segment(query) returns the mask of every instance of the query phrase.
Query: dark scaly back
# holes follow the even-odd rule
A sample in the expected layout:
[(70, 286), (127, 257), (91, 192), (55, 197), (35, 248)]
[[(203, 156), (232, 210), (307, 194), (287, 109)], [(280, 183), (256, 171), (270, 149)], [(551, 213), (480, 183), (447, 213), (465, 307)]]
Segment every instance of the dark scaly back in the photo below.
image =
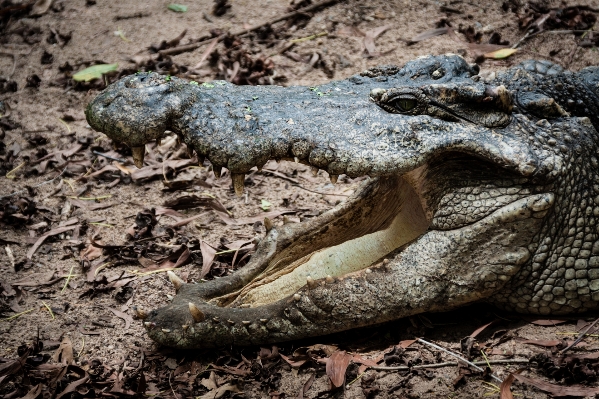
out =
[[(595, 128), (599, 131), (599, 67), (595, 66), (586, 68), (577, 73), (565, 70), (560, 66), (549, 61), (529, 60), (498, 75), (494, 82), (496, 84), (505, 84), (513, 93), (518, 110), (523, 113), (530, 113), (537, 117), (548, 119), (566, 115), (590, 118)], [(548, 103), (552, 98), (559, 107), (549, 107)], [(561, 114), (562, 111), (568, 114)]]

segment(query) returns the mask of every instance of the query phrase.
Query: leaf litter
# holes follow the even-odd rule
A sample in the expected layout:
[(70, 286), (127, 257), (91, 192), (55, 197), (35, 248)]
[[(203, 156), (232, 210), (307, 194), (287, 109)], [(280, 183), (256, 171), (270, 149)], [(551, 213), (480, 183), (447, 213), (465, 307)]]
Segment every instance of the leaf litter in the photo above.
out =
[[(257, 233), (264, 233), (263, 219), (293, 214), (300, 220), (320, 213), (302, 208), (291, 195), (281, 202), (262, 187), (259, 173), (246, 180), (246, 188), (255, 191), (254, 211), (240, 215), (231, 205), (230, 186), (173, 139), (167, 146), (148, 145), (147, 163), (140, 171), (132, 166), (130, 149), (112, 146), (105, 138), (86, 134), (81, 116), (61, 115), (45, 127), (27, 135), (25, 144), (0, 142), (0, 172), (13, 178), (10, 193), (25, 190), (0, 200), (0, 223), (5, 231), (28, 231), (28, 239), (17, 242), (10, 236), (2, 236), (5, 253), (13, 253), (12, 275), (0, 285), (0, 310), (3, 327), (26, 320), (32, 326), (41, 318), (50, 319), (45, 302), (65, 331), (80, 332), (83, 341), (72, 340), (66, 335), (50, 340), (37, 339), (16, 349), (9, 358), (0, 357), (0, 394), (16, 396), (125, 396), (166, 394), (181, 397), (231, 397), (243, 390), (281, 398), (281, 380), (288, 367), (300, 379), (296, 394), (301, 397), (326, 397), (332, 387), (343, 391), (348, 383), (359, 387), (365, 397), (375, 397), (381, 392), (408, 394), (413, 388), (412, 378), (434, 379), (433, 366), (446, 363), (444, 355), (418, 345), (415, 339), (401, 339), (396, 331), (406, 331), (411, 338), (441, 330), (432, 315), (432, 322), (396, 323), (387, 337), (377, 328), (300, 343), (288, 343), (268, 348), (235, 348), (197, 357), (193, 354), (149, 348), (143, 337), (130, 345), (137, 355), (113, 361), (95, 356), (97, 345), (88, 353), (89, 342), (111, 325), (131, 329), (132, 316), (128, 314), (133, 298), (161, 290), (164, 270), (176, 268), (187, 282), (223, 276), (242, 266), (255, 247), (254, 236), (243, 230), (228, 230), (230, 235), (215, 237), (207, 233), (217, 225), (252, 229)], [(329, 77), (336, 72), (335, 57), (321, 47), (335, 30), (296, 34), (318, 14), (300, 12), (278, 24), (265, 25), (240, 37), (216, 29), (199, 38), (190, 38), (185, 31), (131, 56), (132, 64), (102, 75), (104, 79), (80, 79), (72, 72), (112, 64), (94, 57), (55, 65), (58, 75), (51, 81), (40, 72), (28, 76), (29, 90), (43, 89), (45, 84), (79, 92), (100, 88), (124, 75), (142, 70), (202, 80), (209, 76), (247, 84), (273, 84), (287, 81), (288, 67), (274, 61), (270, 54), (279, 53), (308, 66), (306, 73), (318, 68)], [(512, 378), (556, 396), (592, 393), (594, 388), (579, 384), (596, 384), (597, 358), (592, 334), (575, 333), (584, 340), (569, 354), (558, 353), (575, 341), (552, 337), (519, 341), (517, 335), (504, 332), (511, 324), (481, 315), (481, 327), (464, 339), (464, 345), (447, 348), (479, 363), (485, 354), (495, 360), (518, 360), (520, 354), (508, 347), (524, 342), (543, 349), (542, 356), (524, 351), (531, 361), (528, 374)], [(593, 45), (597, 37), (591, 30), (595, 12), (582, 6), (551, 9), (528, 2), (517, 14), (523, 30), (543, 31), (561, 29), (584, 30), (576, 33), (580, 46)], [(167, 199), (140, 206), (130, 202), (130, 235), (119, 227), (120, 241), (106, 227), (116, 225), (103, 210), (114, 203), (99, 199), (107, 188), (124, 188), (136, 182), (136, 191), (159, 180)], [(70, 45), (72, 33), (62, 29), (19, 26), (16, 34), (29, 46), (43, 41), (57, 45), (40, 62), (47, 66), (58, 62), (60, 50)], [(2, 29), (25, 16), (63, 14), (62, 2), (37, 1), (37, 12), (32, 5), (0, 6)], [(480, 28), (466, 27), (460, 45), (471, 51), (489, 53), (506, 44), (491, 31), (481, 35)], [(378, 52), (374, 41), (392, 25), (362, 27), (355, 21), (346, 21), (352, 35), (362, 37), (367, 57), (383, 57), (387, 52)], [(94, 323), (74, 320), (63, 303), (70, 297), (57, 294), (67, 281), (65, 294), (74, 299), (71, 307), (98, 300), (104, 303)], [(204, 40), (215, 43), (189, 64), (166, 55), (165, 51), (193, 44)], [(0, 106), (0, 134), (27, 129), (4, 102)], [(269, 173), (279, 178), (281, 187), (303, 181), (314, 183), (305, 172), (291, 166)], [(395, 386), (385, 388), (376, 367), (406, 367)], [(456, 371), (461, 390), (488, 376), (462, 368)], [(17, 92), (19, 81), (1, 78), (0, 93)], [(70, 258), (80, 261), (80, 270), (54, 266), (54, 260)], [(384, 11), (359, 9), (359, 18), (385, 19)], [(446, 19), (458, 18), (465, 4), (442, 8), (447, 14)], [(570, 320), (536, 320), (534, 325), (556, 325), (569, 326)], [(430, 31), (413, 38), (414, 43), (436, 36)], [(46, 186), (25, 185), (33, 178), (44, 179)], [(225, 1), (217, 5), (226, 13), (236, 8)], [(288, 12), (300, 11), (306, 2), (296, 2)], [(437, 34), (452, 34), (447, 26), (435, 28)], [(315, 45), (311, 51), (297, 50), (310, 41)], [(81, 273), (82, 278), (69, 281), (71, 273)], [(261, 209), (261, 197), (272, 206)], [(35, 298), (36, 308), (23, 307)], [(535, 373), (552, 382), (529, 377)], [(105, 216), (89, 217), (90, 210)], [(87, 0), (86, 7), (93, 7), (95, 2)]]

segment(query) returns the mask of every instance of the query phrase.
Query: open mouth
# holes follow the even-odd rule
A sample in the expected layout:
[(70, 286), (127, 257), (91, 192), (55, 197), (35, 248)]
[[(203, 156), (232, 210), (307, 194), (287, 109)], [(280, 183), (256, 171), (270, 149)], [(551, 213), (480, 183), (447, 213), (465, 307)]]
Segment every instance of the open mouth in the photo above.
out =
[(322, 217), (327, 221), (312, 220), (312, 224), (317, 225), (324, 224), (324, 228), (317, 229), (312, 235), (303, 237), (288, 251), (293, 253), (293, 257), (283, 251), (280, 255), (271, 260), (266, 268), (252, 281), (239, 290), (214, 298), (210, 302), (223, 306), (238, 307), (252, 307), (264, 305), (289, 297), (306, 285), (315, 285), (321, 282), (331, 281), (336, 277), (346, 277), (351, 274), (366, 270), (369, 266), (382, 261), (384, 257), (412, 241), (425, 232), (430, 224), (421, 205), (421, 199), (408, 182), (409, 177), (392, 177), (380, 178), (378, 182), (371, 183), (376, 189), (362, 190), (341, 206), (343, 212), (336, 220), (329, 221), (327, 216)]

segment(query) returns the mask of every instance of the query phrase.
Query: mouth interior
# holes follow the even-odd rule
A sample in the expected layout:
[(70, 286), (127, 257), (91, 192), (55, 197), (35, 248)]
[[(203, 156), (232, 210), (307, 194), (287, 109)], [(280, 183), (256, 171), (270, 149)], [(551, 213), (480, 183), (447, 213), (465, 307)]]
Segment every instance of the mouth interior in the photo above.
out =
[[(385, 228), (360, 236), (352, 235), (341, 237), (332, 244), (319, 250), (313, 251), (291, 262), (282, 261), (268, 267), (251, 282), (233, 294), (235, 300), (227, 300), (230, 307), (255, 307), (265, 305), (289, 297), (306, 285), (309, 278), (313, 280), (324, 279), (328, 276), (339, 277), (361, 272), (400, 247), (404, 246), (425, 233), (430, 223), (423, 209), (420, 198), (412, 186), (403, 178), (399, 178), (395, 189), (401, 190), (393, 197), (398, 203), (382, 207), (383, 215), (378, 216), (389, 220)], [(364, 218), (354, 221), (353, 231), (369, 231), (367, 224), (371, 222), (372, 218)], [(219, 302), (222, 298), (214, 298)]]

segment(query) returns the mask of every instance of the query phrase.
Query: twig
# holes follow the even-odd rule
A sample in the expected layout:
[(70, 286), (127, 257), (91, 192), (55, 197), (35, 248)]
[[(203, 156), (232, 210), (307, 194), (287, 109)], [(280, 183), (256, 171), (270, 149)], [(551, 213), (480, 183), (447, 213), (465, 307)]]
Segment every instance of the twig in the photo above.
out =
[[(475, 364), (460, 356), (442, 347), (424, 340), (418, 337), (417, 341), (423, 344), (428, 345), (442, 351), (451, 356), (456, 358), (472, 367), (481, 372), (485, 372), (483, 371), (485, 370)], [(489, 375), (494, 379), (500, 383), (503, 382), (503, 381), (493, 374)], [(486, 365), (486, 362), (482, 363)]]
[(310, 192), (322, 195), (329, 195), (338, 196), (349, 197), (350, 195), (338, 193), (326, 193), (313, 190), (307, 188), (299, 184), (293, 184), (293, 186), (294, 186), (307, 191)]
[[(45, 181), (36, 185), (31, 187), (32, 188), (36, 188), (41, 186), (52, 182), (63, 175), (67, 168), (65, 167), (61, 173), (52, 179), (47, 181)], [(0, 200), (11, 197), (13, 196), (27, 191), (26, 189), (22, 189), (24, 190), (17, 191), (5, 196), (1, 197), (0, 196)]]
[[(442, 362), (444, 363), (439, 363), (420, 365), (410, 367), (408, 366), (370, 366), (369, 368), (373, 370), (380, 371), (407, 371), (417, 369), (437, 368), (450, 367), (459, 365), (459, 362)], [(527, 364), (531, 362), (526, 359), (500, 359), (496, 360), (482, 361), (471, 362), (475, 365), (484, 365), (491, 364), (489, 365), (508, 364)]]
[(43, 301), (41, 301), (42, 303), (46, 308), (49, 312), (53, 320), (55, 319), (54, 313), (53, 312), (49, 305), (47, 304)]
[[(340, 0), (324, 0), (317, 3), (277, 17), (276, 17), (265, 22), (231, 34), (233, 36), (240, 36), (257, 30), (263, 27), (309, 12), (319, 8), (333, 4)], [(221, 35), (216, 37), (185, 45), (159, 51), (162, 56), (169, 55), (174, 55), (194, 50), (215, 40), (218, 42), (222, 41), (226, 36), (226, 34)]]
[(121, 158), (118, 158), (107, 155), (94, 150), (92, 153), (99, 156), (112, 160), (124, 163), (127, 161)]
[(576, 340), (561, 351), (559, 353), (563, 355), (566, 351), (570, 350), (570, 349), (578, 344), (587, 334), (599, 321), (599, 317), (582, 333), (579, 336)]
[(0, 320), (4, 321), (8, 321), (18, 317), (22, 315), (30, 312), (34, 310), (34, 308), (30, 308), (32, 309), (29, 309), (11, 316)]

